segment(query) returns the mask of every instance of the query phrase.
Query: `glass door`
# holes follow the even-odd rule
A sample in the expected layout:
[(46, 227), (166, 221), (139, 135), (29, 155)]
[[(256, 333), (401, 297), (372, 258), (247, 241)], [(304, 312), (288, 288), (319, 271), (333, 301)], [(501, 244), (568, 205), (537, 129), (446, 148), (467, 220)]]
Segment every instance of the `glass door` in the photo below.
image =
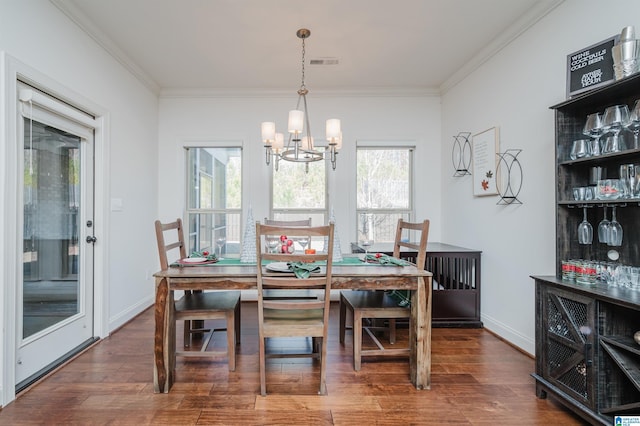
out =
[(18, 388), (33, 379), (74, 349), (93, 339), (93, 237), (92, 227), (93, 203), (93, 130), (47, 108), (42, 108), (31, 102), (21, 102), (21, 140), (23, 145), (22, 192), (21, 214), (22, 220), (22, 279), (18, 291), (20, 303), (16, 324), (19, 344), (17, 352), (16, 383)]

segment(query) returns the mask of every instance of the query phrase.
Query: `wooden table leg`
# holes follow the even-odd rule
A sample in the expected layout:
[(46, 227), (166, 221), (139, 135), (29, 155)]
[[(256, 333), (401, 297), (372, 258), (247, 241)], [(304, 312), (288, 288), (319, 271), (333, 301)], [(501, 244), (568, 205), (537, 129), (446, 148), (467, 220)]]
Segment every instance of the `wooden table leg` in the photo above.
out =
[(169, 353), (169, 340), (170, 329), (167, 324), (170, 312), (167, 308), (170, 297), (166, 278), (156, 278), (155, 322), (154, 349), (154, 392), (159, 393), (168, 393), (172, 383), (171, 376), (172, 377)]
[(412, 296), (410, 330), (411, 339), (410, 364), (411, 381), (417, 389), (430, 389), (431, 359), (431, 289), (432, 277), (418, 277), (418, 289), (412, 292)]

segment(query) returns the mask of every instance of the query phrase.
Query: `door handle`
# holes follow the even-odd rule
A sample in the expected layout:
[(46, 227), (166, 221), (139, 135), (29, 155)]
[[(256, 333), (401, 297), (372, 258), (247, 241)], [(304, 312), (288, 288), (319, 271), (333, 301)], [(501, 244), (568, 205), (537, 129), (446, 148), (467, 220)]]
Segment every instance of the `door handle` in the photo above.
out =
[(89, 243), (95, 243), (97, 240), (98, 239), (94, 236), (87, 236), (86, 238), (86, 242)]

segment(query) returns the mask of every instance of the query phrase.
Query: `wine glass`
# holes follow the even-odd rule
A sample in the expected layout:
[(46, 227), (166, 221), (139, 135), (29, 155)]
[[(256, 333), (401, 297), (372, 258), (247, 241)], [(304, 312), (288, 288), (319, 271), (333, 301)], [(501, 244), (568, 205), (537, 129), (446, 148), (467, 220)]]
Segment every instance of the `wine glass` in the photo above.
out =
[(640, 130), (640, 99), (635, 101), (633, 108), (629, 115), (629, 120), (627, 124), (626, 128), (633, 133), (634, 137), (633, 148), (636, 149), (640, 148), (639, 138)]
[(222, 249), (226, 243), (226, 238), (225, 236), (221, 236), (216, 239), (216, 243), (219, 252), (218, 257), (219, 260), (223, 260), (222, 255)]
[(589, 141), (584, 139), (580, 139), (573, 142), (572, 148), (570, 154), (570, 159), (573, 160), (590, 156), (590, 146)]
[(611, 222), (607, 218), (607, 208), (605, 205), (603, 209), (604, 211), (604, 216), (602, 220), (598, 226), (598, 239), (600, 243), (609, 244), (609, 229)]
[(308, 236), (297, 237), (297, 242), (299, 243), (302, 248), (303, 252), (303, 254), (305, 250), (310, 241), (310, 237)]
[[(587, 217), (587, 208), (583, 206), (583, 221), (579, 224), (578, 229), (578, 240), (579, 244), (592, 244), (593, 236), (593, 230), (592, 225), (588, 222)], [(615, 209), (614, 207), (614, 213)], [(615, 212), (614, 216), (615, 217)]]
[(276, 253), (276, 249), (280, 243), (280, 240), (279, 236), (271, 235), (267, 235), (265, 238), (267, 247), (270, 254), (271, 253)]
[(591, 154), (594, 156), (600, 155), (602, 153), (603, 149), (600, 144), (600, 137), (604, 132), (602, 120), (602, 117), (600, 113), (593, 113), (588, 115), (585, 125), (583, 129), (583, 134), (594, 138), (591, 149)]
[(360, 240), (360, 245), (365, 248), (365, 259), (368, 254), (368, 250), (374, 243), (375, 242), (371, 239), (364, 239)]
[(606, 108), (603, 120), (603, 127), (606, 132), (612, 133), (612, 137), (607, 139), (607, 145), (605, 148), (605, 152), (618, 152), (626, 148), (622, 139), (619, 134), (623, 128), (627, 126), (629, 119), (629, 111), (627, 105), (616, 105)]
[(620, 166), (620, 180), (622, 184), (623, 190), (623, 198), (628, 198), (626, 199), (634, 198), (635, 194), (636, 180), (636, 166), (633, 164), (624, 164)]
[(610, 226), (609, 235), (609, 239), (608, 246), (621, 246), (623, 237), (623, 230), (620, 223), (616, 219), (616, 209), (615, 205), (612, 209), (612, 220)]

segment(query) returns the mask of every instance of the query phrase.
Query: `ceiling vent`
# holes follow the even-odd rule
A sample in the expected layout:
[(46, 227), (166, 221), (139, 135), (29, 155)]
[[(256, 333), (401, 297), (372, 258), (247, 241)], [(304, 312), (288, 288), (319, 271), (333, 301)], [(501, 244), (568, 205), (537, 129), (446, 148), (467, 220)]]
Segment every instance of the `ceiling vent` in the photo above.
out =
[(309, 65), (336, 65), (340, 64), (338, 58), (326, 57), (328, 58), (318, 58), (310, 59)]

